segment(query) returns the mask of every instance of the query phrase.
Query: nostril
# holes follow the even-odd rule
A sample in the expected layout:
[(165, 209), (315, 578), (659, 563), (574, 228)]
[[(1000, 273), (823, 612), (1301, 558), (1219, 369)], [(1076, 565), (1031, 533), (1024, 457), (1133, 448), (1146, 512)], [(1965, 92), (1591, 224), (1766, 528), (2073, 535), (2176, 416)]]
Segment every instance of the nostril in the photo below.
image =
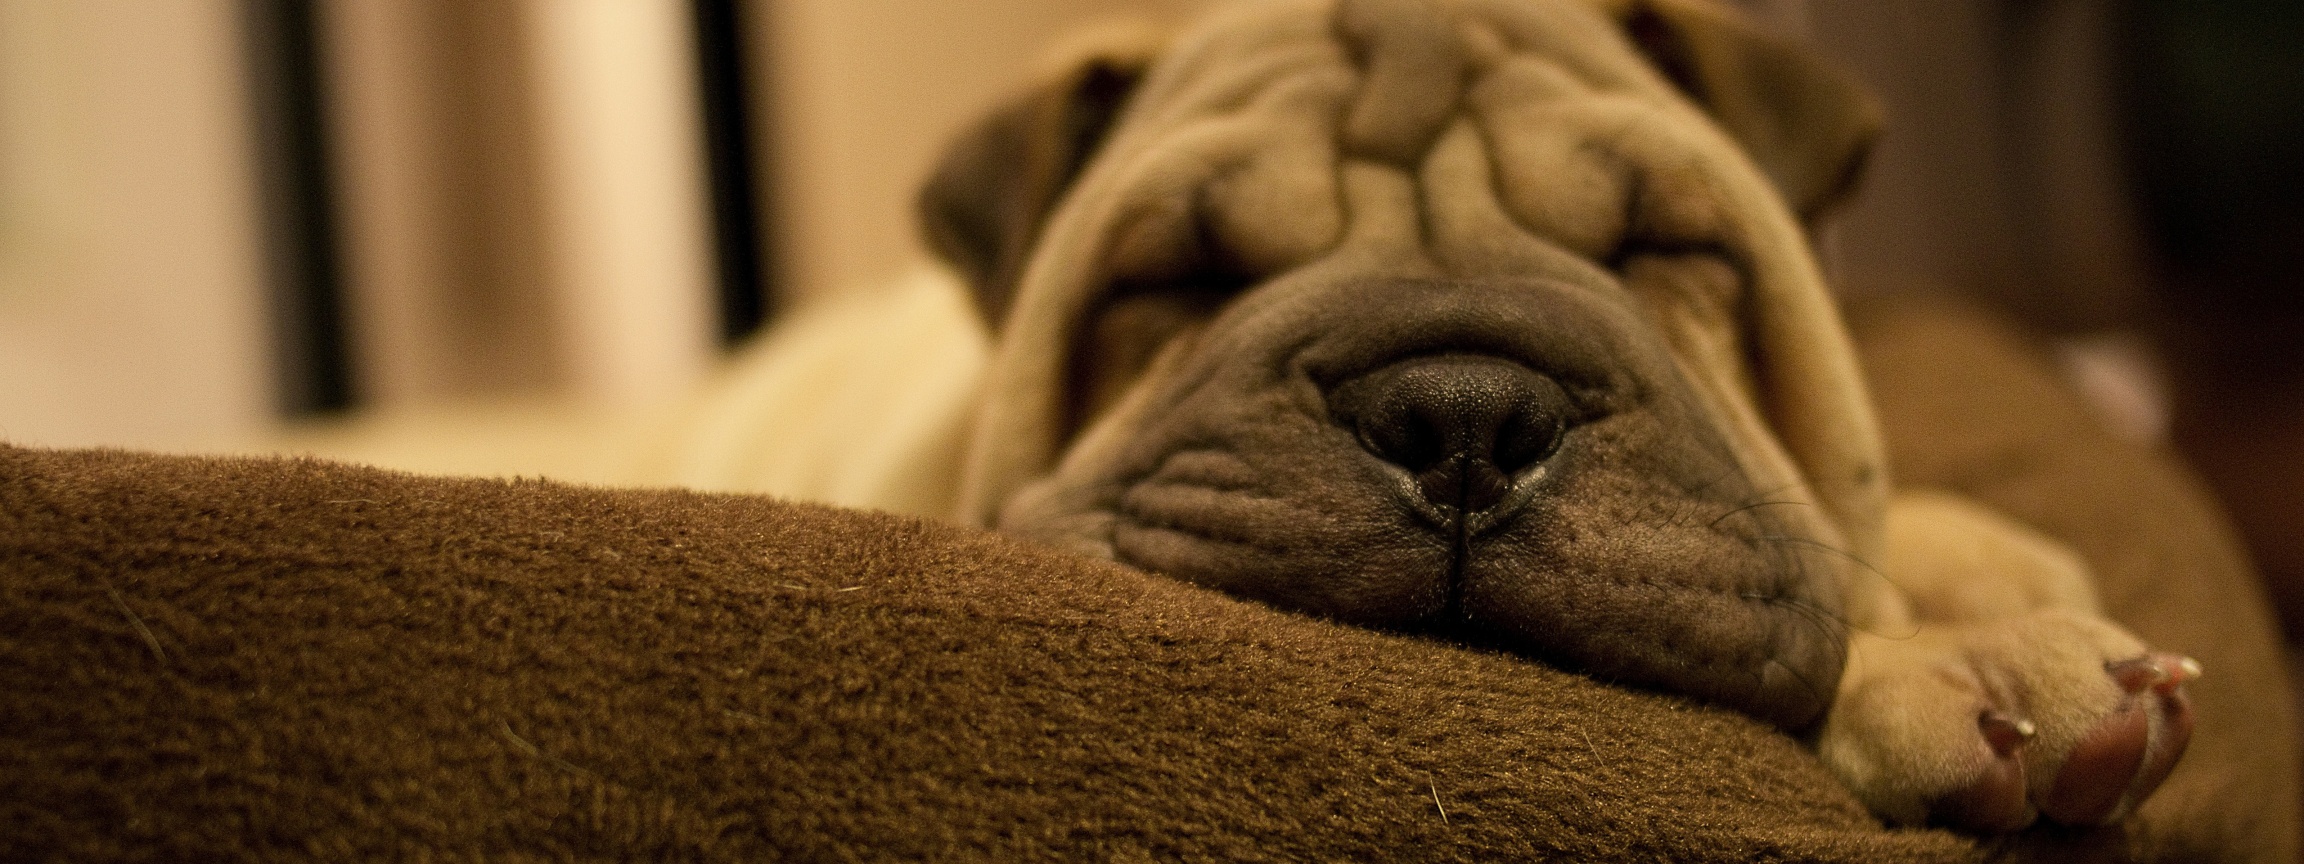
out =
[(1338, 422), (1354, 430), (1363, 447), (1376, 456), (1410, 471), (1432, 503), (1460, 507), (1467, 512), (1482, 510), (1506, 494), (1512, 476), (1552, 455), (1566, 426), (1567, 397), (1556, 382), (1519, 363), (1483, 355), (1436, 355), (1403, 360), (1337, 386), (1329, 395), (1330, 410)]

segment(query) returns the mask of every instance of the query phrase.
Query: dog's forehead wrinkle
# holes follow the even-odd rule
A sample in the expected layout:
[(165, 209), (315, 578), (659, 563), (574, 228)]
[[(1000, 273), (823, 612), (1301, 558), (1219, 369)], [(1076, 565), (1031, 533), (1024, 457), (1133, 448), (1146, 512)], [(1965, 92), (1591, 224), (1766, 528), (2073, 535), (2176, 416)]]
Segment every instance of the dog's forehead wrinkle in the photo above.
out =
[(1346, 115), (1342, 133), (1348, 152), (1400, 165), (1412, 164), (1455, 113), (1469, 59), (1457, 27), (1444, 10), (1423, 0), (1339, 0), (1336, 9), (1336, 30), (1364, 71), (1360, 91)]
[[(1346, 99), (1349, 75), (1322, 66), (1319, 53), (1298, 46), (1284, 59), (1252, 58), (1246, 69), (1225, 68), (1184, 90), (1168, 105), (1155, 98), (1135, 124), (1156, 131), (1162, 146), (1148, 148), (1162, 160), (1204, 153), (1197, 168), (1150, 172), (1142, 185), (1165, 189), (1162, 195), (1182, 195), (1179, 184), (1215, 188), (1211, 196), (1193, 190), (1193, 216), (1215, 222), (1224, 246), (1267, 273), (1335, 243), (1324, 207), (1305, 208), (1305, 202), (1340, 197), (1341, 216), (1350, 233), (1342, 243), (1373, 243), (1394, 247), (1395, 255), (1424, 258), (1425, 250), (1455, 242), (1444, 214), (1425, 202), (1462, 197), (1460, 190), (1439, 194), (1428, 188), (1431, 178), (1385, 177), (1376, 168), (1336, 152), (1336, 117)], [(1586, 107), (1592, 90), (1557, 59), (1514, 56), (1481, 76), (1474, 88), (1485, 106), (1433, 122), (1473, 123), (1485, 144), (1478, 172), (1494, 187), (1490, 196), (1515, 205), (1506, 209), (1529, 234), (1550, 239), (1588, 260), (1614, 245), (1629, 215), (1620, 203), (1629, 170), (1615, 141), (1642, 137), (1626, 130), (1645, 127), (1638, 119), (1659, 109), (1630, 95), (1603, 96), (1614, 108), (1572, 107), (1559, 118), (1529, 117), (1530, 107), (1563, 102)], [(1126, 245), (1139, 250), (1155, 248), (1163, 235), (1182, 245), (1181, 225), (1176, 230), (1124, 232), (1144, 239)], [(1306, 169), (1308, 163), (1336, 163), (1334, 173)], [(1532, 172), (1515, 167), (1540, 163), (1563, 170)], [(1532, 249), (1512, 258), (1552, 258)]]
[[(1307, 207), (1305, 202), (1337, 199), (1333, 180), (1302, 170), (1302, 163), (1333, 162), (1334, 136), (1319, 107), (1342, 98), (1340, 75), (1313, 73), (1273, 77), (1268, 71), (1212, 88), (1215, 106), (1204, 99), (1136, 111), (1123, 125), (1101, 170), (1119, 193), (1107, 266), (1120, 275), (1152, 275), (1188, 249), (1205, 228), (1213, 227), (1229, 251), (1249, 259), (1245, 263), (1265, 270), (1280, 267), (1334, 244), (1341, 201), (1329, 208)], [(1104, 184), (1085, 178), (1076, 191)], [(1283, 68), (1302, 61), (1266, 64)]]
[(1271, 51), (1310, 46), (1323, 46), (1335, 51), (1334, 41), (1328, 37), (1325, 18), (1320, 12), (1333, 0), (1274, 0), (1270, 2), (1221, 4), (1198, 25), (1176, 35), (1140, 88), (1141, 101), (1170, 102), (1175, 91), (1192, 86), (1207, 69), (1233, 64)]
[[(1252, 35), (1227, 35), (1215, 28), (1182, 58), (1171, 61), (1167, 85), (1150, 84), (1131, 123), (1178, 145), (1210, 114), (1229, 115), (1278, 101), (1272, 94), (1290, 90), (1289, 82), (1318, 79), (1321, 86), (1297, 87), (1333, 107), (1299, 114), (1327, 115), (1326, 144), (1353, 137), (1349, 119), (1377, 85), (1360, 79), (1355, 93), (1340, 85), (1369, 76), (1351, 74), (1335, 33), (1295, 20), (1306, 16), (1376, 9), (1375, 18), (1399, 17), (1398, 10), (1433, 8), (1410, 0), (1349, 0), (1328, 13), (1321, 4), (1302, 4), (1250, 28)], [(1472, 88), (1488, 108), (1467, 113), (1486, 116), (1511, 106), (1521, 113), (1549, 104), (1608, 105), (1630, 118), (1677, 103), (1656, 99), (1641, 76), (1616, 68), (1610, 50), (1574, 46), (1600, 35), (1614, 37), (1597, 14), (1528, 15), (1509, 4), (1457, 4), (1458, 28), (1406, 28), (1419, 35), (1408, 42), (1460, 43), (1456, 33), (1466, 28), (1506, 34), (1517, 50), (1480, 73)], [(1580, 119), (1558, 130), (1549, 122), (1506, 122), (1477, 117), (1493, 142), (1496, 189), (1530, 230), (1593, 258), (1606, 250), (1624, 217), (1621, 207), (1579, 205), (1570, 200), (1600, 194), (1626, 169), (1606, 157), (1624, 147), (1595, 144), (1591, 139), (1629, 141), (1652, 137), (1649, 125), (1665, 132), (1688, 123), (1639, 124), (1620, 118), (1614, 124), (1620, 131), (1642, 126), (1639, 134), (1577, 128), (1609, 125), (1604, 120)], [(1259, 188), (1321, 172), (1278, 168), (1324, 154), (1297, 144), (1290, 158), (1258, 160), (1252, 151), (1233, 152), (1231, 161), (1276, 166), (1249, 180), (1228, 175), (1230, 168), (1200, 172), (1200, 183), (1227, 183), (1226, 195), (1246, 206), (1215, 205), (1228, 245), (1253, 247), (1261, 237), (1312, 221), (1288, 218), (1284, 207), (1256, 205), (1286, 200), (1301, 208), (1305, 195), (1259, 192)], [(1417, 248), (1444, 242), (1418, 198), (1364, 188), (1351, 164), (1338, 168), (1349, 228), (1359, 239), (1382, 238)], [(1454, 105), (1465, 75), (1443, 75), (1411, 97), (1394, 93), (1386, 99), (1419, 106)], [(1524, 138), (1588, 155), (1572, 159), (1510, 157), (1508, 150)], [(1540, 163), (1575, 171), (1581, 162), (1585, 179), (1558, 180), (1560, 171), (1530, 172), (1513, 167)], [(1425, 120), (1433, 129), (1410, 136), (1426, 141), (1457, 111), (1452, 107)], [(1250, 255), (1270, 269), (1291, 256), (1254, 248)], [(1276, 243), (1300, 257), (1311, 242)], [(1151, 147), (1170, 153), (1191, 147)], [(1514, 129), (1544, 130), (1516, 135)]]
[[(1567, 182), (1563, 194), (1544, 198), (1542, 206), (1508, 209), (1503, 203), (1515, 195), (1498, 185), (1510, 179), (1496, 164), (1511, 154), (1499, 154), (1485, 127), (1474, 118), (1463, 121), (1435, 147), (1420, 175), (1420, 190), (1432, 245), (1452, 273), (1461, 276), (1543, 276), (1604, 291), (1614, 288), (1618, 278), (1600, 263), (1598, 252), (1615, 244), (1621, 233), (1621, 174), (1604, 161), (1588, 162), (1587, 183)], [(1546, 217), (1546, 208), (1585, 207), (1595, 214)], [(1553, 161), (1572, 177), (1579, 176), (1574, 162)]]
[(1343, 193), (1347, 231), (1344, 244), (1383, 250), (1384, 254), (1428, 263), (1419, 188), (1411, 176), (1396, 166), (1360, 159), (1346, 159), (1339, 172)]
[(1174, 93), (1145, 93), (1139, 101), (1145, 107), (1123, 119), (1122, 137), (1141, 129), (1143, 134), (1163, 134), (1201, 118), (1268, 110), (1304, 91), (1321, 95), (1320, 110), (1331, 113), (1347, 98), (1356, 80), (1333, 46), (1317, 43), (1285, 45), (1182, 79)]
[(1519, 108), (1552, 108), (1579, 103), (1610, 104), (1637, 99), (1633, 94), (1605, 91), (1579, 76), (1556, 58), (1522, 53), (1504, 57), (1482, 71), (1467, 89), (1467, 101), (1477, 111), (1492, 114)]
[(1618, 27), (1597, 10), (1580, 3), (1530, 4), (1520, 0), (1463, 0), (1458, 5), (1467, 14), (1490, 24), (1514, 54), (1552, 58), (1573, 72), (1576, 77), (1597, 88), (1659, 94), (1669, 92), (1671, 86), (1639, 59)]
[(1611, 261), (1626, 244), (1727, 247), (1741, 239), (1719, 209), (1724, 194), (1714, 171), (1694, 156), (1702, 150), (1694, 144), (1675, 140), (1675, 124), (1662, 119), (1652, 105), (1630, 104), (1618, 106), (1579, 105), (1552, 111), (1533, 110), (1484, 118), (1485, 139), (1496, 162), (1494, 187), (1506, 212), (1530, 232), (1567, 246), (1589, 260)]

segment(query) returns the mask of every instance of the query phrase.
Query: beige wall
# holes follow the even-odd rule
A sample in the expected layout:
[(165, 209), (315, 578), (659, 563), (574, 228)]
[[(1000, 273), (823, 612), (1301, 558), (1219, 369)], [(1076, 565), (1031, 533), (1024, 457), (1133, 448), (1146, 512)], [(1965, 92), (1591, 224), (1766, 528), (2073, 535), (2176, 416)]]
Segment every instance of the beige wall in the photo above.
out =
[(682, 0), (329, 0), (321, 5), (353, 357), (364, 405), (393, 408), (516, 395), (555, 394), (602, 406), (636, 405), (678, 393), (702, 372), (710, 355), (712, 290), (691, 24)]
[[(677, 395), (706, 368), (711, 352), (710, 283), (690, 20), (683, 0), (332, 0), (319, 4), (352, 348), (362, 396), (383, 407), (548, 392), (599, 405), (632, 405)], [(240, 2), (234, 0), (9, 0), (0, 3), (0, 439), (43, 444), (192, 448), (233, 447), (263, 437), (277, 422)]]
[(912, 198), (948, 138), (964, 123), (1018, 86), (1058, 39), (1078, 28), (1123, 17), (1164, 22), (1211, 3), (1204, 0), (773, 0), (755, 21), (770, 32), (767, 70), (781, 140), (772, 181), (780, 210), (784, 283), (800, 299), (839, 289), (884, 284), (925, 258), (912, 223)]
[(105, 444), (165, 448), (193, 447), (240, 438), (269, 420), (271, 405), (244, 87), (234, 0), (8, 0), (0, 5), (0, 440), (49, 445)]
[(555, 322), (560, 344), (571, 396), (601, 407), (635, 407), (679, 397), (704, 371), (713, 352), (716, 277), (708, 252), (710, 231), (692, 15), (686, 0), (526, 0), (535, 96), (544, 278), (559, 302)]
[(558, 384), (553, 366), (552, 305), (542, 276), (532, 88), (526, 78), (529, 47), (518, 0), (327, 0), (316, 5), (326, 129), (333, 178), (348, 334), (359, 399), (370, 404), (396, 405), (497, 392), (543, 388)]

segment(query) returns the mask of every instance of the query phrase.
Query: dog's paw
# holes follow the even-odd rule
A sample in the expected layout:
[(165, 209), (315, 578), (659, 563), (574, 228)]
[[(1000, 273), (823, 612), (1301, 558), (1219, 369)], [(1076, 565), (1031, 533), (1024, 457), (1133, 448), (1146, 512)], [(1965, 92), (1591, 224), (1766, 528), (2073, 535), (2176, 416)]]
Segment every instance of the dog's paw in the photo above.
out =
[(1902, 824), (1939, 824), (1979, 832), (2019, 831), (2039, 818), (2074, 826), (2106, 824), (2133, 812), (2169, 774), (2187, 746), (2194, 722), (2183, 685), (2201, 673), (2190, 658), (2152, 651), (2116, 626), (2091, 616), (2049, 611), (1952, 629), (1926, 629), (1910, 636), (1864, 635), (1853, 640), (1849, 670), (1819, 740), (1819, 753), (1873, 811)]

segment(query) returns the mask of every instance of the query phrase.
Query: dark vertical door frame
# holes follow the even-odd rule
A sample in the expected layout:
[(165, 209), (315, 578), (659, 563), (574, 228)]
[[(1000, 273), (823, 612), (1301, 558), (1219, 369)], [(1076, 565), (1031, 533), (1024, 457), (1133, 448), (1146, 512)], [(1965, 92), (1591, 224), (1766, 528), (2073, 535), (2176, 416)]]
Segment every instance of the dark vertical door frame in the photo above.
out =
[(731, 347), (759, 328), (770, 314), (769, 247), (761, 203), (764, 199), (754, 138), (757, 129), (747, 52), (745, 0), (692, 0), (716, 269), (722, 342)]
[(259, 218), (269, 299), (277, 405), (290, 416), (341, 410), (353, 406), (357, 397), (345, 333), (343, 290), (321, 82), (321, 58), (313, 0), (241, 0), (241, 17), (258, 185)]

